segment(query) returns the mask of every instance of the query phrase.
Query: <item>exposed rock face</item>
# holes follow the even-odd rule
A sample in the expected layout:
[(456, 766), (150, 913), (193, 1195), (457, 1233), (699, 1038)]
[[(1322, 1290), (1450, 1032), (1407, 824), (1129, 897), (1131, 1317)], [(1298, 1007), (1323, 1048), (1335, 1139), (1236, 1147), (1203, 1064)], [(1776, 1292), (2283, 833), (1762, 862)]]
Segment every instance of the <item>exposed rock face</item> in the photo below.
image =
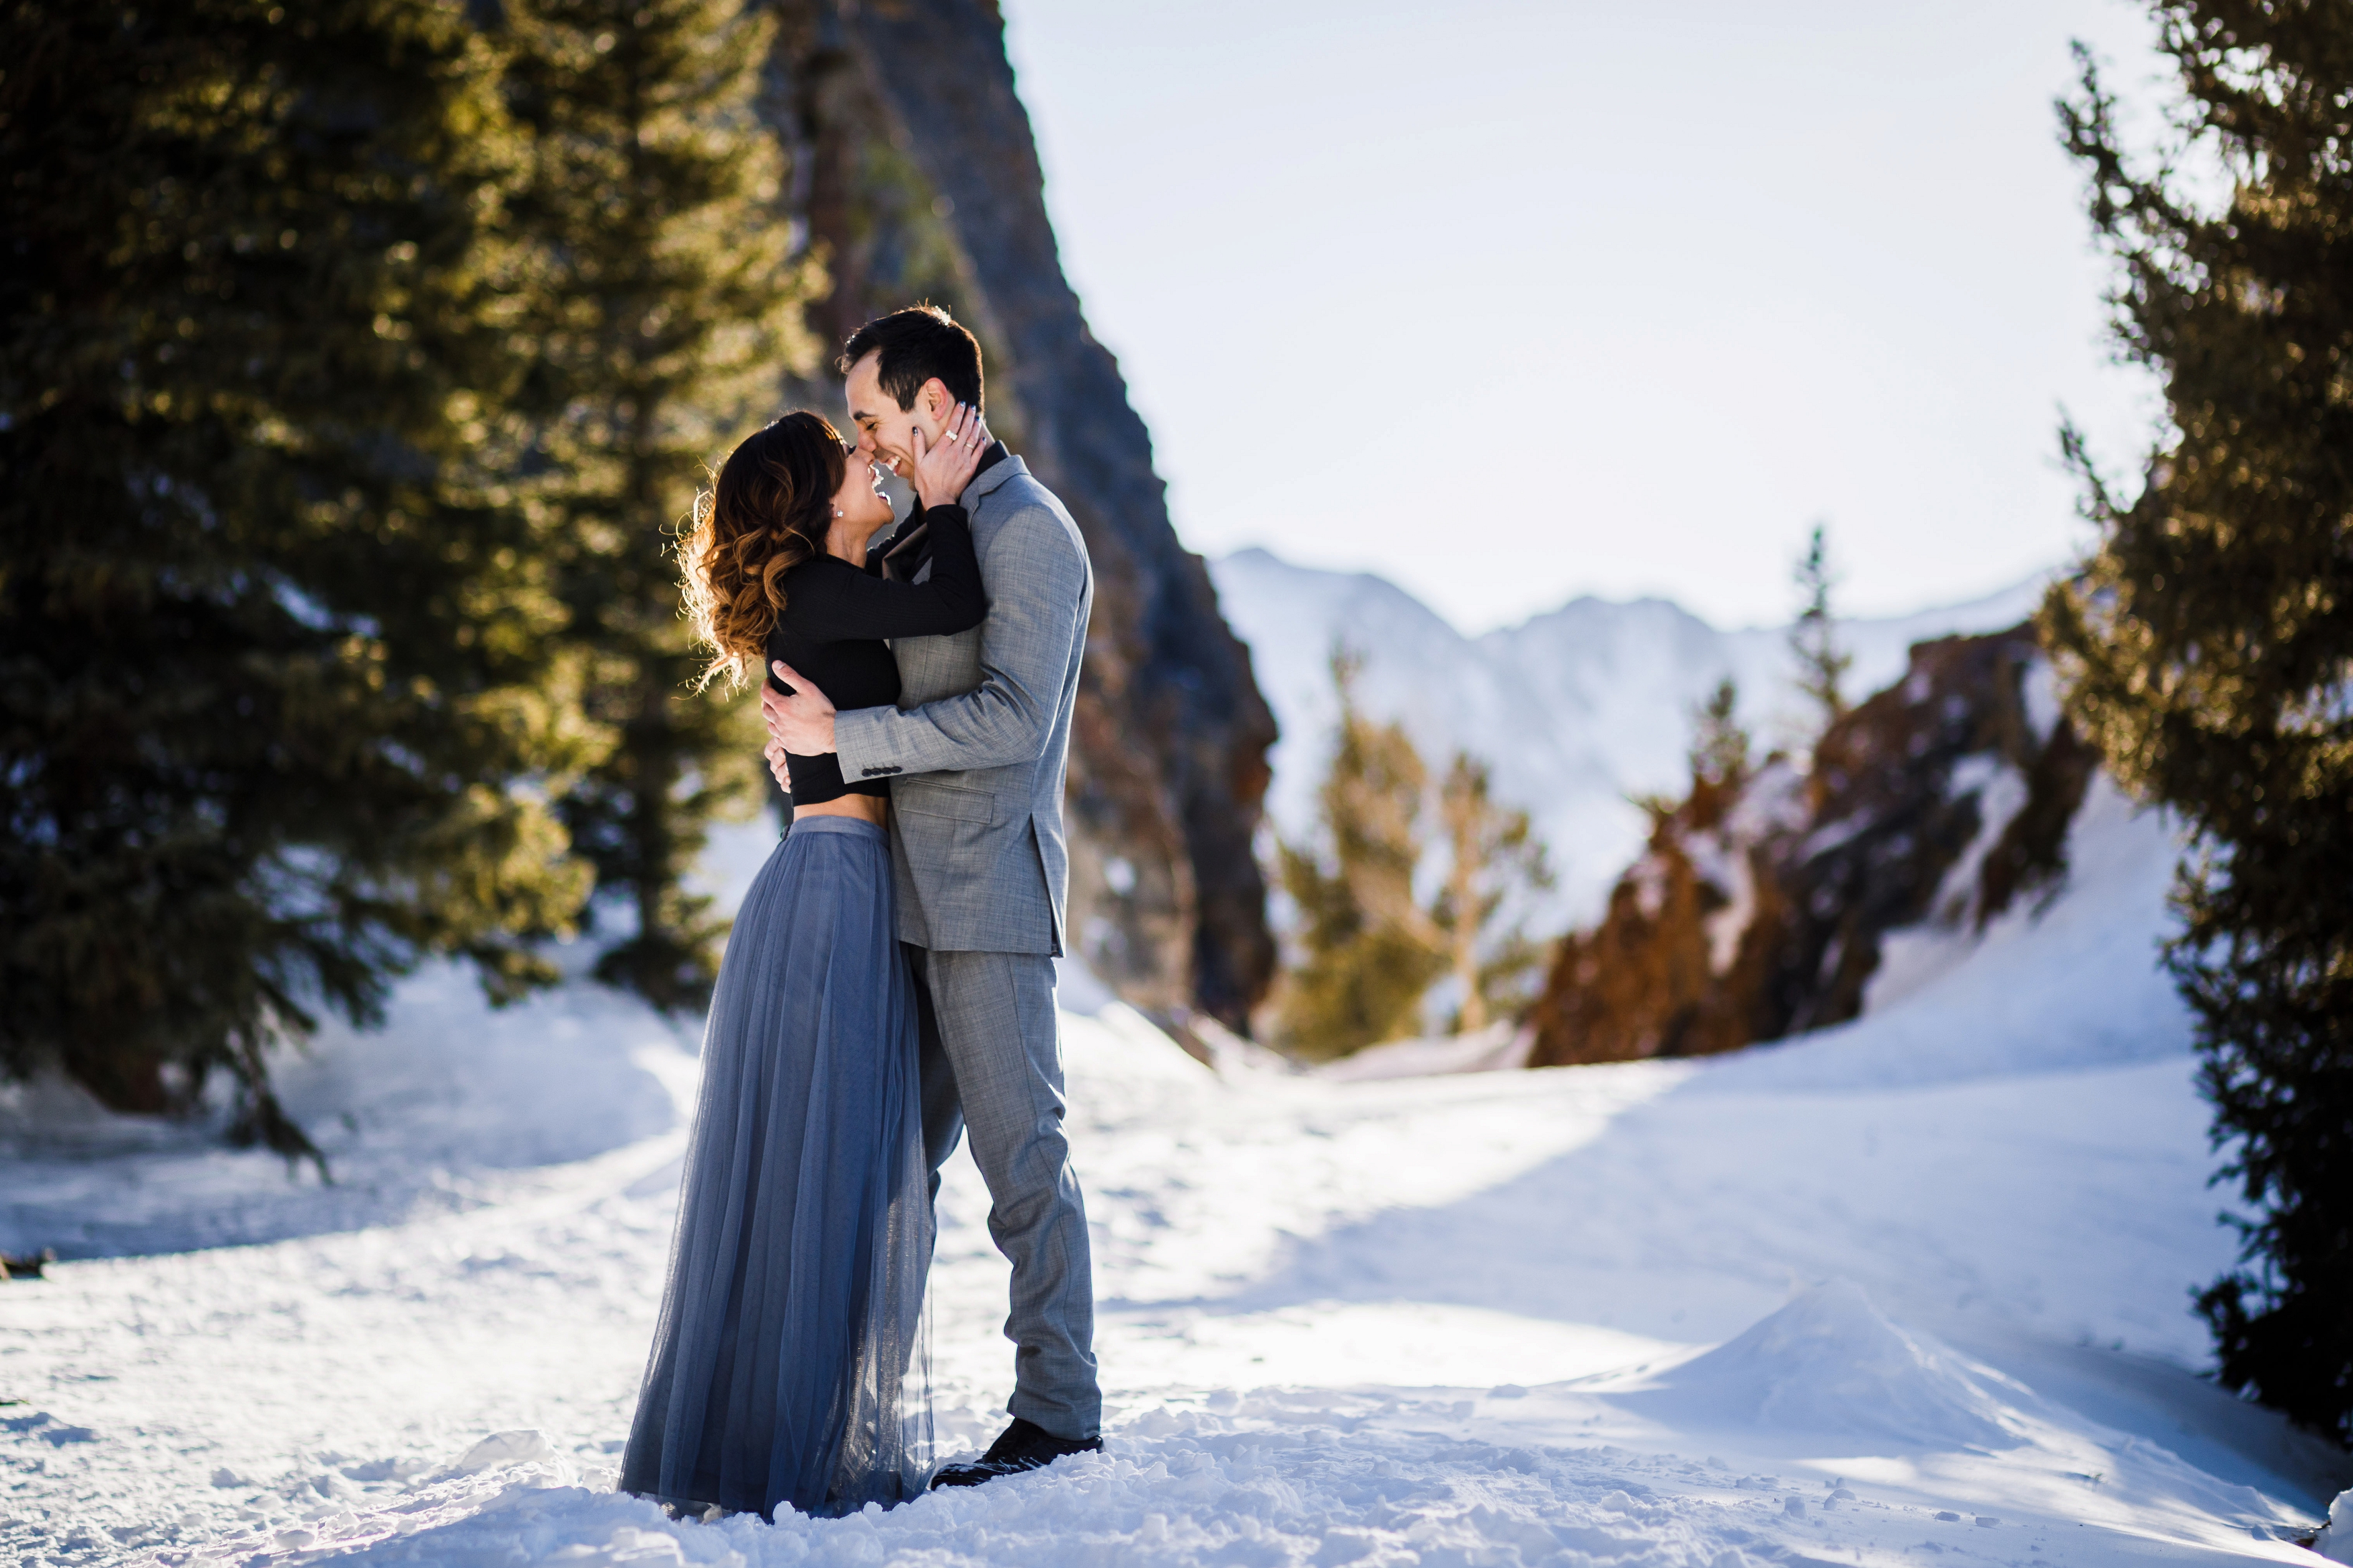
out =
[(1601, 924), (1564, 940), (1536, 1010), (1534, 1066), (1720, 1052), (1857, 1016), (1887, 931), (1927, 922), (1977, 928), (2019, 898), (2052, 885), (2063, 872), (2065, 833), (2097, 760), (2046, 698), (2047, 669), (2028, 628), (1991, 636), (1948, 638), (1915, 647), (1908, 676), (1832, 724), (1816, 748), (1810, 773), (1778, 758), (1744, 781), (1698, 781), (1684, 803), (1657, 814), (1648, 852), (1616, 885)]
[(773, 119), (795, 150), (795, 198), (838, 285), (813, 321), (835, 339), (871, 314), (929, 294), (974, 328), (988, 355), (991, 420), (1071, 510), (1087, 540), (1098, 583), (1070, 779), (1072, 942), (1100, 974), (1131, 1003), (1176, 1019), (1195, 1007), (1240, 1029), (1270, 981), (1275, 963), (1261, 874), (1252, 851), (1276, 730), (1242, 646), (1222, 618), (1204, 562), (1182, 548), (1171, 525), (1145, 428), (1130, 405), (1115, 360), (1092, 335), (1060, 268), (1029, 127), (1005, 54), (1001, 16), (987, 0), (916, 0), (857, 5), (785, 0)]

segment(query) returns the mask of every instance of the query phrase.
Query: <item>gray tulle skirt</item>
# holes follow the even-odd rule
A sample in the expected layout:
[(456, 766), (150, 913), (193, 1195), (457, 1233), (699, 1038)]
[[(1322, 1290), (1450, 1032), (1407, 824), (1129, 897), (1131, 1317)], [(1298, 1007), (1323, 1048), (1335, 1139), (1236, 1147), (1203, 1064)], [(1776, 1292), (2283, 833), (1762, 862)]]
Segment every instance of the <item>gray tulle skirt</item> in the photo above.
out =
[(912, 978), (898, 943), (889, 843), (882, 829), (850, 818), (822, 816), (797, 820), (753, 881), (728, 942), (706, 1030), (702, 1091), (686, 1163), (668, 1285), (619, 1480), (622, 1489), (682, 1506), (772, 1513), (781, 1501), (805, 1512), (837, 1514), (921, 1495), (931, 1455), (921, 1306), (934, 1239), (920, 1124), (916, 1017)]

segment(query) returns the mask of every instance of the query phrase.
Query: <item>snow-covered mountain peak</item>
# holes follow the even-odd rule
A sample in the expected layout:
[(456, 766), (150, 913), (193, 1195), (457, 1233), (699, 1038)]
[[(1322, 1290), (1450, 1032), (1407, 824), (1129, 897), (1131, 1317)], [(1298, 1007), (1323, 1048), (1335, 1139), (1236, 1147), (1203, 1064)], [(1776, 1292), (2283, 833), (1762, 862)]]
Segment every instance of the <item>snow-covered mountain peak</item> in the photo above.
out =
[[(1489, 763), (1499, 796), (1530, 812), (1560, 874), (1555, 915), (1566, 922), (1591, 916), (1613, 879), (1640, 852), (1644, 819), (1628, 797), (1682, 789), (1694, 708), (1727, 676), (1739, 685), (1743, 720), (1766, 745), (1792, 734), (1802, 720), (1783, 628), (1719, 629), (1669, 600), (1580, 597), (1518, 626), (1467, 637), (1403, 587), (1376, 575), (1299, 566), (1256, 547), (1210, 563), (1224, 615), (1250, 648), (1255, 674), (1282, 726), (1268, 806), (1276, 832), (1297, 840), (1313, 832), (1315, 788), (1327, 757), (1338, 709), (1328, 664), (1336, 646), (1361, 656), (1360, 699), (1374, 717), (1401, 721), (1434, 770), (1460, 749)], [(1849, 679), (1859, 696), (1900, 677), (1910, 644), (1934, 637), (2007, 628), (2030, 615), (2044, 586), (2040, 578), (1967, 602), (1896, 617), (1841, 622), (1840, 637), (1855, 658)]]

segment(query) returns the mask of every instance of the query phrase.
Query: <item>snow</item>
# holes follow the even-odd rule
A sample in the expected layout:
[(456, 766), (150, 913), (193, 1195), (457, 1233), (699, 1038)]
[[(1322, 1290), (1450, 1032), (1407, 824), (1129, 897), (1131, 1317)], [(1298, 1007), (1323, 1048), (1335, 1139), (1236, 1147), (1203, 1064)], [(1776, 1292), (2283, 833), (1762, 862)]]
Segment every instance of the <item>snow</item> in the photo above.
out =
[(1616, 1403), (1671, 1425), (1690, 1428), (1731, 1426), (1773, 1430), (1806, 1440), (1805, 1447), (1848, 1442), (1860, 1436), (1899, 1447), (1948, 1450), (2014, 1446), (2023, 1433), (2005, 1397), (2031, 1400), (2031, 1391), (1985, 1368), (1971, 1366), (1935, 1342), (1896, 1328), (1852, 1281), (1836, 1280), (1804, 1290), (1788, 1305), (1722, 1345), (1647, 1378), (1639, 1373)]
[[(0, 1563), (263, 1565), (297, 1563), (828, 1564), (1635, 1564), (2289, 1563), (2348, 1479), (2346, 1457), (2197, 1378), (2209, 1352), (2187, 1292), (2230, 1263), (2180, 1005), (2153, 962), (2173, 845), (2162, 824), (2099, 785), (2070, 837), (2071, 881), (2047, 909), (2010, 910), (1977, 936), (1952, 930), (1911, 988), (1841, 1029), (1719, 1060), (1363, 1078), (1268, 1071), (1237, 1047), (1211, 1072), (1074, 968), (1064, 979), (1072, 1145), (1093, 1222), (1107, 1449), (1029, 1475), (847, 1520), (677, 1521), (611, 1488), (657, 1304), (694, 1066), (691, 1032), (585, 983), (492, 1013), (455, 969), (414, 977), (381, 1036), (331, 1032), (284, 1073), (288, 1100), (334, 1158), (334, 1187), (202, 1137), (110, 1117), (53, 1084), (0, 1100), (0, 1248), (65, 1253), (43, 1281), (1, 1284)], [(1004, 1265), (987, 1241), (977, 1177), (960, 1157), (944, 1188), (933, 1337), (938, 1422), (951, 1451), (986, 1443), (1008, 1385)], [(718, 857), (761, 853), (765, 834), (723, 836)], [(1479, 1065), (1425, 1049), (1421, 1070)]]
[(1976, 934), (1970, 924), (1914, 927), (1883, 937), (1882, 965), (1867, 990), (1863, 1021), (1809, 1037), (1799, 1045), (1762, 1048), (1726, 1065), (1730, 1075), (1781, 1083), (1852, 1084), (1897, 1073), (1912, 1083), (2035, 1070), (2060, 1050), (2070, 1063), (2087, 1065), (2161, 1059), (2187, 1048), (2190, 1023), (2178, 993), (2155, 969), (2157, 947), (2172, 924), (2166, 902), (2176, 855), (2162, 819), (2136, 808), (2103, 773), (2094, 777), (2068, 837), (2066, 892), (2042, 909), (2033, 898), (2021, 899)]
[[(1314, 798), (1338, 713), (1328, 662), (1336, 642), (1362, 656), (1359, 699), (1375, 718), (1401, 721), (1433, 769), (1461, 749), (1490, 763), (1497, 798), (1530, 812), (1560, 874), (1557, 895), (1547, 906), (1556, 924), (1593, 918), (1618, 874), (1639, 855), (1647, 828), (1630, 797), (1685, 788), (1693, 711), (1726, 676), (1737, 680), (1743, 720), (1764, 749), (1797, 738), (1802, 707), (1782, 628), (1717, 629), (1665, 600), (1615, 603), (1587, 596), (1514, 627), (1466, 637), (1402, 588), (1378, 577), (1295, 566), (1260, 548), (1217, 559), (1210, 567), (1223, 612), (1251, 649), (1253, 671), (1281, 725), (1268, 811), (1279, 833), (1301, 842), (1313, 831)], [(1910, 644), (1942, 636), (2004, 630), (2026, 619), (2042, 597), (2040, 578), (1979, 600), (1899, 617), (1840, 622), (1838, 635), (1855, 660), (1847, 679), (1852, 693), (1875, 691), (1903, 675)]]
[(2338, 1494), (2329, 1509), (2327, 1525), (2315, 1548), (2327, 1561), (2341, 1563), (2353, 1563), (2353, 1489)]
[(1532, 1026), (1503, 1021), (1455, 1036), (1401, 1039), (1370, 1046), (1314, 1069), (1326, 1081), (1352, 1082), (1454, 1073), (1519, 1069), (1526, 1066), (1535, 1037)]

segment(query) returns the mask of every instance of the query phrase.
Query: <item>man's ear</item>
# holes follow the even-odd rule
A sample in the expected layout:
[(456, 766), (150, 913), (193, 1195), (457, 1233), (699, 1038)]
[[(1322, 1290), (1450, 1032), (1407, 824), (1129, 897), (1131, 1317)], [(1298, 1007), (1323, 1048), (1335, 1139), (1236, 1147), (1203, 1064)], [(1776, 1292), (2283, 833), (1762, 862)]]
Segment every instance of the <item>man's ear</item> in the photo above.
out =
[(941, 379), (934, 377), (925, 381), (918, 405), (922, 413), (932, 418), (944, 418), (953, 405), (954, 401)]

